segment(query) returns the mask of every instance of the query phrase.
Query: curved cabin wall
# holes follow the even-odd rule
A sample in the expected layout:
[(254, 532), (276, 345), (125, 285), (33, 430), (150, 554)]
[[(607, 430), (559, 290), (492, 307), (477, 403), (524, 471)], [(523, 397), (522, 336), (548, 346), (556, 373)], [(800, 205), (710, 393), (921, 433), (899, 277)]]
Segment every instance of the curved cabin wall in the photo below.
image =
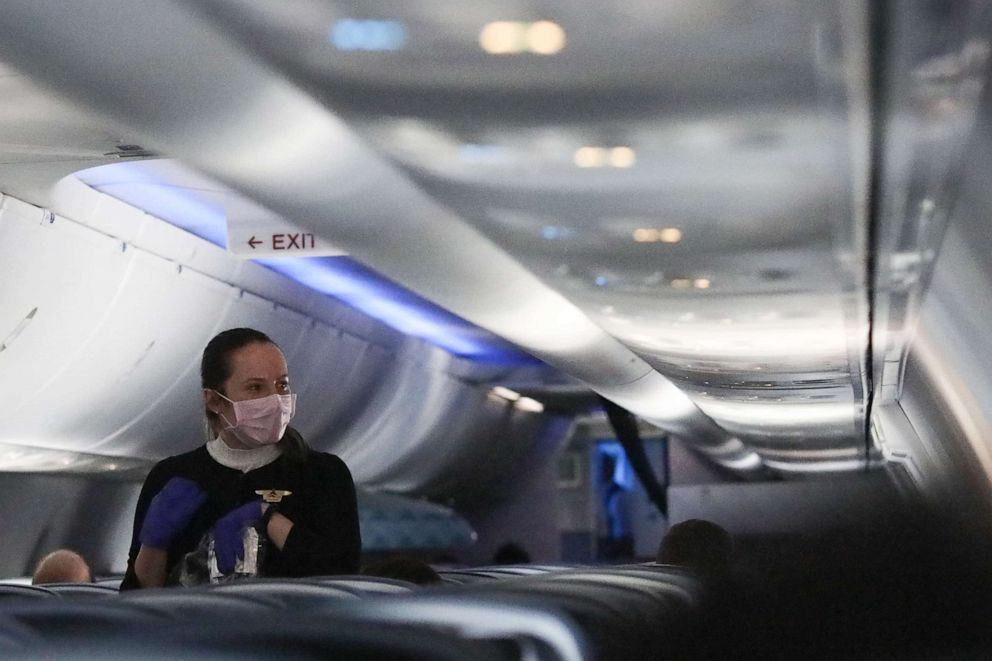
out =
[(992, 90), (986, 88), (981, 100), (975, 130), (970, 135), (961, 176), (953, 181), (955, 194), (937, 255), (922, 255), (922, 260), (933, 259), (933, 270), (922, 297), (915, 327), (907, 334), (909, 347), (895, 402), (874, 407), (873, 420), (874, 437), (897, 474), (964, 525), (988, 528), (992, 512), (992, 253), (992, 200), (988, 186), (992, 173)]
[[(0, 444), (81, 452), (108, 458), (103, 468), (113, 470), (114, 456), (152, 460), (194, 448), (204, 441), (198, 366), (201, 349), (218, 330), (247, 325), (267, 332), (285, 350), (299, 404), (295, 424), (315, 448), (340, 454), (349, 464), (358, 484), (373, 489), (442, 496), (452, 488), (478, 490), (509, 480), (535, 442), (559, 441), (566, 429), (551, 417), (522, 412), (488, 397), (488, 380), (501, 370), (456, 358), (418, 339), (409, 338), (344, 305), (111, 198), (94, 192), (91, 204), (68, 218), (5, 196), (0, 205), (0, 393)], [(20, 470), (15, 449), (0, 449), (0, 471)], [(469, 460), (481, 442), (493, 460), (482, 464)]]

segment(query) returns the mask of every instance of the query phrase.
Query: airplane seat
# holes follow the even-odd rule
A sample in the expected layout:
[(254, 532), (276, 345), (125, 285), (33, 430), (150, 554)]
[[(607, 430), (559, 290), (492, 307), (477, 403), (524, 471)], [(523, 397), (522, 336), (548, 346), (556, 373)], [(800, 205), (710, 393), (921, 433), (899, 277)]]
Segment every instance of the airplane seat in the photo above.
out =
[(0, 585), (0, 603), (6, 602), (8, 599), (19, 598), (34, 598), (57, 597), (58, 595), (53, 591), (41, 586), (6, 584)]
[[(522, 565), (501, 565), (470, 567), (456, 569), (438, 570), (443, 582), (462, 585), (467, 584), (484, 583), (489, 579), (499, 579), (548, 574), (576, 569), (577, 565), (538, 565), (524, 564)], [(447, 576), (451, 580), (445, 580)]]
[(650, 593), (661, 594), (680, 599), (685, 607), (692, 608), (696, 606), (705, 593), (704, 583), (692, 571), (671, 572), (654, 569), (644, 570), (637, 565), (602, 568), (585, 572), (577, 570), (549, 577), (551, 579), (581, 579), (589, 581), (598, 581), (642, 589)]
[(274, 616), (270, 614), (202, 622), (193, 627), (179, 621), (170, 625), (128, 630), (126, 635), (97, 637), (90, 635), (67, 636), (14, 650), (5, 658), (14, 660), (43, 658), (76, 659), (112, 658), (171, 659), (188, 657), (232, 660), (251, 659), (280, 659), (313, 661), (329, 658), (358, 658), (368, 661), (408, 660), (412, 661), (477, 659), (481, 661), (505, 661), (521, 657), (509, 655), (494, 641), (466, 639), (451, 632), (401, 625), (386, 627), (377, 622), (337, 621), (313, 617), (308, 614), (287, 613)]
[(67, 637), (122, 635), (142, 628), (155, 627), (164, 619), (163, 615), (131, 608), (127, 605), (109, 600), (100, 601), (65, 599), (44, 601), (36, 599), (5, 603), (0, 608), (3, 617), (15, 621), (32, 631), (44, 640), (55, 640)]
[(409, 659), (414, 661), (436, 659), (443, 661), (460, 659), (501, 660), (506, 658), (492, 642), (484, 640), (469, 640), (450, 632), (401, 625), (386, 627), (375, 621), (362, 622), (351, 619), (332, 619), (309, 613), (303, 615), (297, 611), (279, 619), (257, 618), (248, 622), (232, 623), (223, 627), (210, 627), (209, 637), (195, 631), (189, 640), (217, 650), (257, 650), (264, 658), (266, 650), (273, 650), (273, 657), (283, 650), (311, 658), (357, 658), (374, 660)]
[(7, 653), (32, 645), (40, 643), (42, 639), (34, 630), (15, 619), (4, 615), (0, 612), (0, 655), (5, 657)]
[[(587, 568), (470, 585), (463, 588), (463, 592), (501, 602), (508, 599), (513, 603), (536, 604), (555, 608), (569, 615), (586, 633), (599, 658), (637, 658), (662, 655), (685, 649), (694, 632), (700, 593), (698, 583), (686, 575), (672, 575), (658, 571), (639, 571), (635, 568)], [(638, 618), (630, 618), (630, 612), (638, 612)]]
[(50, 590), (65, 598), (90, 597), (109, 597), (117, 595), (118, 591), (117, 587), (105, 585), (82, 583), (51, 583), (41, 586), (46, 589)]
[[(34, 661), (40, 658), (47, 659), (62, 659), (72, 661), (89, 661), (100, 658), (121, 659), (142, 659), (146, 661), (164, 661), (191, 656), (199, 658), (207, 657), (207, 652), (187, 645), (182, 645), (168, 641), (157, 641), (150, 643), (140, 639), (121, 637), (96, 640), (87, 637), (63, 639), (56, 641), (43, 641), (36, 644), (19, 646), (10, 650), (4, 650), (4, 660), (9, 661)], [(209, 658), (231, 661), (249, 661), (253, 659), (263, 658), (256, 652), (241, 651), (241, 652), (230, 651), (222, 654), (215, 652)], [(280, 658), (293, 661), (310, 657), (292, 656), (287, 653)]]
[(441, 578), (443, 583), (455, 585), (466, 585), (480, 583), (485, 583), (499, 579), (499, 576), (471, 570), (445, 570), (437, 572)]
[[(648, 599), (616, 592), (597, 586), (536, 583), (526, 585), (514, 584), (487, 586), (486, 590), (472, 593), (495, 603), (523, 605), (540, 608), (550, 608), (565, 613), (585, 633), (597, 659), (618, 659), (647, 658), (655, 656), (653, 629), (646, 629), (643, 625), (644, 621), (657, 622), (658, 627), (664, 627), (660, 609)], [(639, 613), (636, 619), (630, 617), (631, 612)]]
[(326, 583), (313, 583), (290, 579), (256, 579), (254, 580), (243, 580), (213, 585), (203, 588), (212, 593), (238, 595), (250, 598), (265, 597), (278, 601), (285, 607), (297, 609), (323, 605), (327, 601), (340, 599), (351, 600), (360, 598), (364, 594), (360, 589)]
[(235, 616), (245, 616), (261, 613), (266, 613), (283, 609), (283, 602), (270, 596), (262, 595), (247, 595), (224, 593), (212, 590), (192, 589), (158, 588), (123, 592), (119, 597), (119, 601), (135, 607), (140, 610), (160, 614), (172, 619), (184, 620), (190, 617), (205, 616), (213, 617), (223, 613)]
[(409, 581), (398, 579), (374, 576), (358, 575), (340, 575), (338, 576), (330, 576), (310, 577), (306, 579), (306, 583), (313, 583), (355, 590), (363, 594), (406, 594), (418, 590), (423, 587)]
[(580, 661), (594, 658), (586, 635), (569, 615), (553, 605), (533, 599), (527, 600), (491, 599), (489, 594), (469, 594), (463, 591), (430, 591), (411, 596), (386, 599), (372, 599), (332, 605), (315, 612), (315, 616), (343, 622), (351, 621), (366, 622), (382, 627), (388, 623), (388, 631), (397, 626), (425, 626), (431, 631), (457, 633), (462, 637), (495, 645), (507, 659), (533, 659), (537, 661)]
[(695, 573), (692, 569), (681, 565), (668, 564), (655, 561), (648, 561), (650, 562), (639, 563), (628, 565), (617, 565), (612, 568), (620, 569), (628, 567), (656, 571), (673, 574), (677, 574), (693, 576)]
[(520, 576), (543, 574), (572, 569), (572, 566), (540, 565), (520, 564), (522, 565), (496, 565), (477, 568), (478, 570), (488, 572), (499, 575)]
[(119, 589), (119, 587), (124, 578), (124, 574), (118, 574), (120, 575), (106, 576), (94, 580), (92, 584), (99, 586), (107, 586), (112, 587), (115, 589)]
[(503, 568), (492, 568), (484, 567), (482, 568), (476, 568), (460, 570), (458, 571), (474, 576), (497, 579), (497, 580), (511, 578), (536, 575), (545, 573), (540, 571), (515, 571), (511, 569)]

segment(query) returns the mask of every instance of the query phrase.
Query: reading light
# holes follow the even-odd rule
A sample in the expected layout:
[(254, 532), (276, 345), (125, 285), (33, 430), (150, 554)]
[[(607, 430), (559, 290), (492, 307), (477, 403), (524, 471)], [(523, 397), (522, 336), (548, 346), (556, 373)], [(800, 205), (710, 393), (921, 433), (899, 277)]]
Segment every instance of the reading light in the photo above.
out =
[(494, 386), (491, 391), (495, 395), (509, 401), (516, 401), (522, 398), (520, 394), (508, 388), (501, 386)]
[(539, 413), (544, 412), (544, 405), (538, 401), (528, 397), (522, 397), (516, 401), (515, 406), (519, 410), (528, 412)]

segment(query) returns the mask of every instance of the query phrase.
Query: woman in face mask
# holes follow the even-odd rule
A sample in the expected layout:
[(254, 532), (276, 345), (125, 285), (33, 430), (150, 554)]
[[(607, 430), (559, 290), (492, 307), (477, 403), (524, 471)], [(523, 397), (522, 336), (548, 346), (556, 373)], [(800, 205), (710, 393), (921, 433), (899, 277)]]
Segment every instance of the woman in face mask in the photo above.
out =
[(296, 395), (292, 393), (285, 358), (276, 344), (260, 331), (243, 328), (221, 332), (206, 345), (201, 362), (201, 378), (209, 440), (198, 449), (160, 461), (147, 476), (138, 501), (128, 567), (121, 589), (162, 586), (168, 584), (223, 580), (232, 576), (307, 576), (357, 572), (361, 547), (354, 484), (346, 465), (336, 456), (311, 450), (297, 431), (288, 426), (295, 412)]

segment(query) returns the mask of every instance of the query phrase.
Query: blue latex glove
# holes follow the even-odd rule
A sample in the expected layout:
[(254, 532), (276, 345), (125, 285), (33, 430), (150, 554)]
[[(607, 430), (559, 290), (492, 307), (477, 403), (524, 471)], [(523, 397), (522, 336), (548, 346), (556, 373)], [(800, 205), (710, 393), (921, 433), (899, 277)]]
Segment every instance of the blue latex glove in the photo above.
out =
[(213, 529), (215, 552), (218, 570), (224, 575), (228, 575), (234, 571), (237, 561), (244, 559), (245, 550), (243, 540), (243, 531), (247, 527), (256, 525), (260, 521), (262, 514), (262, 501), (257, 500), (246, 503), (232, 510), (216, 522)]
[(173, 477), (152, 500), (145, 515), (139, 538), (141, 544), (150, 548), (166, 550), (177, 534), (183, 530), (195, 513), (205, 501), (207, 496), (194, 481), (179, 477)]

